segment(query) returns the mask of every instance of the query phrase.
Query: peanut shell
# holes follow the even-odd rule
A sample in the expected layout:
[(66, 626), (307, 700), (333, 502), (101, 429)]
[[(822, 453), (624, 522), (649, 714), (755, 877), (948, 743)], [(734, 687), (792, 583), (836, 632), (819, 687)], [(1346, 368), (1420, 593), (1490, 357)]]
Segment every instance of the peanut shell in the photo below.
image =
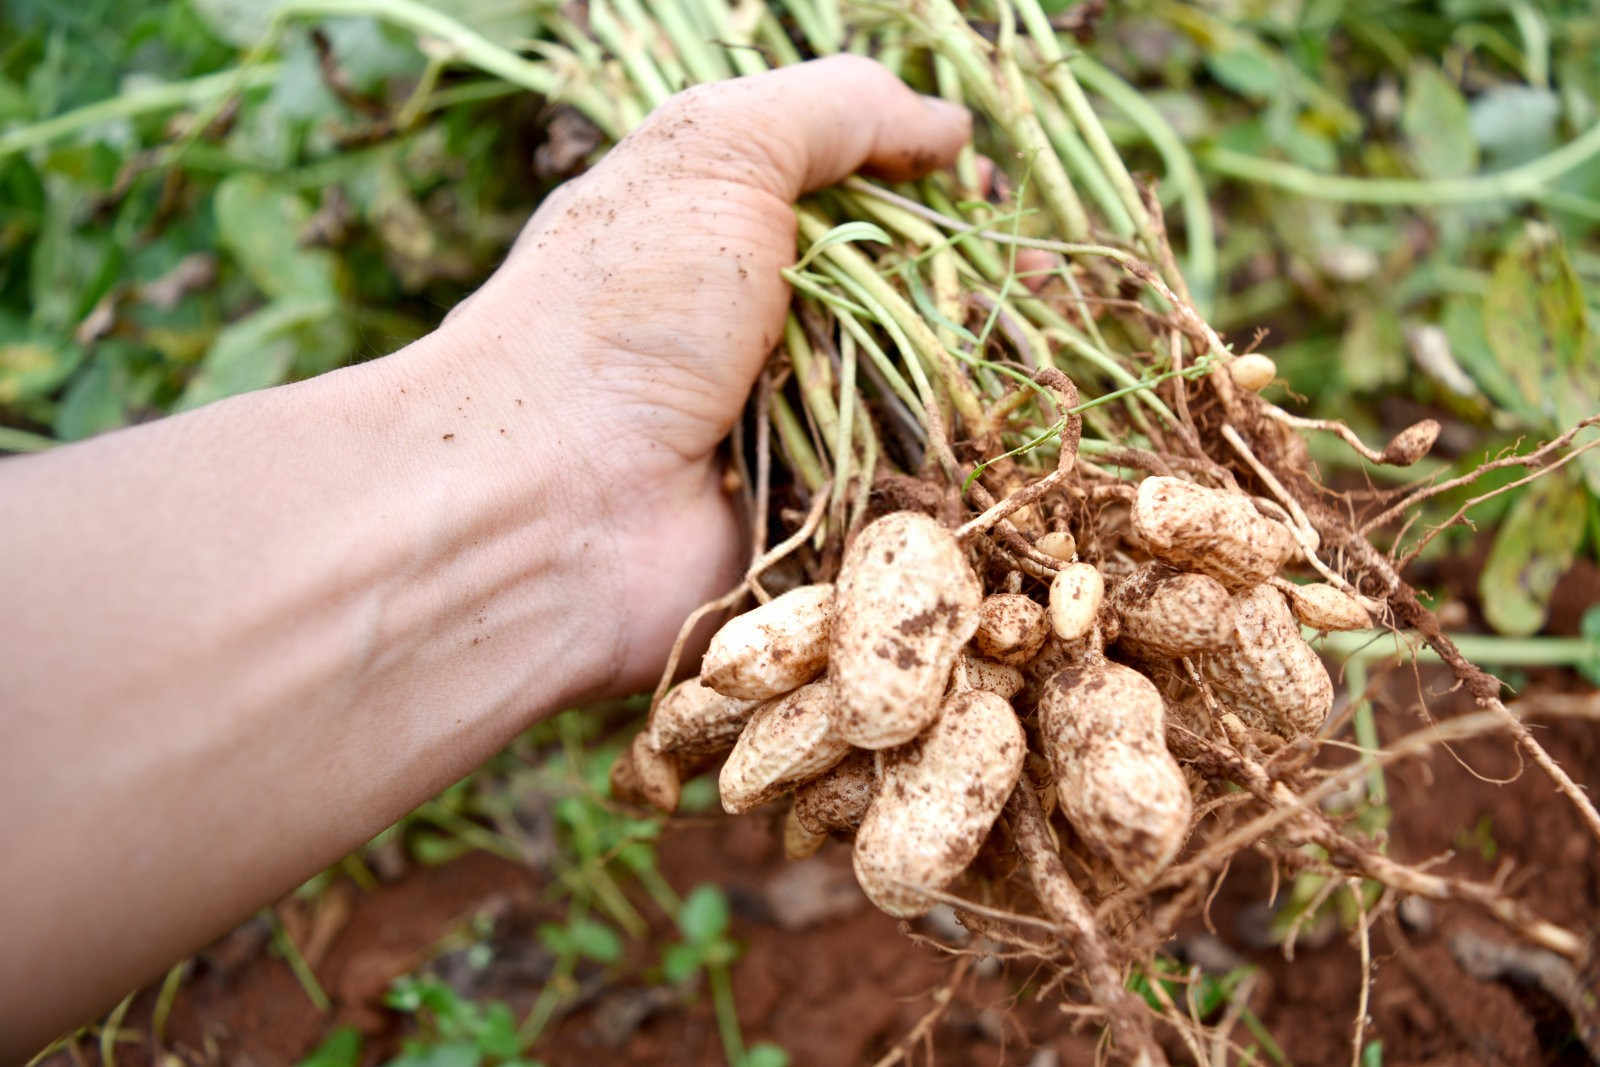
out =
[(952, 691), (967, 688), (985, 689), (1009, 700), (1022, 688), (1025, 679), (1021, 670), (1016, 667), (983, 658), (964, 652), (959, 659), (951, 679)]
[(872, 902), (891, 915), (908, 918), (926, 913), (936, 902), (919, 890), (944, 888), (964, 870), (976, 855), (1021, 773), (1026, 748), (1023, 730), (1007, 701), (984, 690), (964, 690), (949, 698), (936, 722), (917, 741), (884, 754), (881, 789), (869, 808), (856, 836), (853, 863), (858, 883)]
[(1319, 657), (1301, 637), (1299, 628), (1283, 595), (1269, 585), (1259, 585), (1235, 597), (1235, 640), (1227, 647), (1200, 657), (1201, 672), (1223, 701), (1249, 725), (1268, 730), (1290, 739), (1318, 730), (1332, 707), (1333, 691), (1331, 680)]
[(850, 746), (836, 735), (832, 723), (836, 705), (832, 686), (824, 678), (759, 706), (753, 713), (719, 773), (719, 786), (723, 808), (732, 815), (747, 811), (830, 768), (848, 754)]
[(816, 853), (827, 839), (827, 832), (816, 833), (809, 830), (798, 820), (796, 809), (791, 808), (785, 818), (783, 829), (783, 844), (786, 858), (793, 860), (804, 859)]
[(978, 626), (982, 589), (954, 536), (938, 522), (922, 514), (902, 511), (883, 516), (862, 529), (846, 550), (838, 577), (829, 650), (829, 673), (839, 705), (837, 734), (850, 744), (873, 750), (909, 742), (938, 715), (940, 701), (956, 657)]
[(1277, 367), (1271, 358), (1258, 353), (1251, 353), (1234, 358), (1227, 365), (1227, 371), (1232, 379), (1238, 386), (1251, 392), (1259, 392), (1271, 383), (1277, 375)]
[(878, 790), (873, 754), (865, 750), (856, 750), (834, 767), (796, 790), (793, 811), (800, 824), (812, 833), (827, 833), (833, 831), (853, 831), (859, 826)]
[(1135, 533), (1153, 555), (1177, 569), (1208, 574), (1234, 589), (1260, 584), (1275, 573), (1299, 551), (1294, 537), (1285, 526), (1260, 514), (1246, 496), (1200, 486), (1177, 478), (1152, 475), (1139, 484), (1131, 517)]
[(1001, 593), (986, 597), (980, 604), (978, 625), (971, 642), (985, 658), (1011, 666), (1016, 666), (1032, 658), (1049, 634), (1050, 626), (1045, 609), (1029, 597), (1020, 593)]
[(713, 637), (703, 659), (700, 678), (705, 685), (723, 695), (746, 700), (765, 700), (787, 693), (816, 678), (827, 666), (829, 623), (832, 614), (833, 586), (826, 583), (799, 587), (728, 621)]
[(1098, 570), (1089, 563), (1072, 563), (1063, 567), (1052, 580), (1049, 595), (1049, 615), (1051, 627), (1057, 637), (1065, 641), (1076, 640), (1089, 633), (1098, 617), (1105, 593), (1104, 581)]
[(674, 757), (654, 751), (648, 743), (646, 732), (641, 731), (615, 760), (610, 771), (611, 795), (620, 802), (632, 804), (648, 804), (666, 813), (672, 813), (676, 808), (679, 800), (681, 780), (679, 765)]
[(1233, 600), (1227, 589), (1212, 577), (1203, 574), (1174, 572), (1158, 565), (1146, 565), (1118, 586), (1113, 602), (1121, 622), (1118, 640), (1139, 656), (1176, 657), (1221, 647), (1233, 638)]
[(1139, 672), (1112, 662), (1064, 669), (1049, 680), (1038, 706), (1039, 738), (1053, 769), (1061, 809), (1081, 840), (1108, 859), (1134, 885), (1147, 883), (1169, 864), (1184, 842), (1192, 811), (1191, 794), (1181, 769), (1164, 745), (1165, 705), (1157, 688)]
[(1034, 546), (1037, 550), (1062, 562), (1072, 562), (1076, 557), (1077, 551), (1075, 537), (1068, 531), (1051, 531), (1042, 535), (1035, 541)]
[(1292, 611), (1298, 621), (1304, 625), (1320, 631), (1360, 630), (1372, 626), (1372, 619), (1366, 608), (1347, 593), (1328, 583), (1311, 583), (1300, 585), (1290, 585), (1280, 589), (1287, 597)]
[(695, 678), (680, 683), (669, 690), (651, 713), (646, 733), (650, 747), (661, 753), (681, 752), (690, 755), (727, 751), (732, 746), (759, 701), (735, 699), (716, 692)]

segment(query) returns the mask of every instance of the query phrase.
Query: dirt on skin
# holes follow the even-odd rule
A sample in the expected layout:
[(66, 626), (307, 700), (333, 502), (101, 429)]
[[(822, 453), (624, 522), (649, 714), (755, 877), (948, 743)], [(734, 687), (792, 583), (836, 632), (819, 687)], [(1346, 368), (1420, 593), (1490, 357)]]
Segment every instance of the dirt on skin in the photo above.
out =
[[(520, 1016), (543, 985), (553, 963), (534, 933), (539, 922), (560, 918), (535, 872), (479, 853), (440, 868), (413, 870), (370, 893), (343, 886), (319, 918), (303, 901), (281, 908), (301, 943), (323, 941), (314, 970), (335, 1004), (329, 1016), (318, 1015), (282, 960), (270, 952), (264, 923), (248, 924), (207, 951), (176, 998), (164, 1049), (123, 1041), (118, 1064), (219, 1064), (275, 1067), (296, 1063), (334, 1024), (351, 1023), (367, 1033), (367, 1064), (395, 1052), (410, 1020), (381, 1007), (389, 980), (417, 969), (445, 941), (434, 968), (470, 996), (509, 1001)], [(780, 821), (770, 807), (738, 818), (678, 819), (660, 843), (663, 874), (680, 891), (705, 881), (722, 885), (734, 906), (733, 935), (745, 949), (732, 971), (745, 1040), (777, 1042), (796, 1064), (869, 1064), (893, 1049), (929, 1010), (950, 973), (951, 958), (905, 936), (903, 926), (867, 906), (850, 878), (848, 846), (834, 842), (802, 866), (782, 859)], [(1390, 855), (1407, 863), (1447, 855), (1439, 870), (1500, 883), (1544, 917), (1594, 937), (1600, 912), (1600, 852), (1568, 805), (1533, 766), (1522, 768), (1509, 742), (1499, 737), (1477, 739), (1390, 770)], [(1538, 990), (1470, 977), (1455, 960), (1451, 940), (1465, 929), (1508, 940), (1494, 924), (1461, 905), (1434, 905), (1373, 923), (1368, 1040), (1382, 1040), (1384, 1067), (1589, 1063), (1558, 1002)], [(1209, 910), (1217, 938), (1208, 939), (1199, 915), (1180, 942), (1260, 967), (1248, 1004), (1295, 1065), (1349, 1064), (1362, 971), (1351, 933), (1340, 928), (1306, 931), (1291, 963), (1274, 948), (1256, 948), (1272, 873), (1244, 852)], [(654, 956), (672, 938), (666, 918), (640, 894), (635, 901), (653, 926), (652, 947), (633, 942), (619, 977), (579, 968), (580, 1006), (554, 1023), (534, 1054), (552, 1067), (591, 1067), (594, 1062), (711, 1065), (724, 1062), (709, 999), (702, 991), (682, 998), (649, 978)], [(911, 1063), (1068, 1065), (1093, 1062), (1094, 1034), (1050, 1003), (1036, 1002), (1029, 964), (973, 966), (928, 1041), (912, 1049)], [(1583, 786), (1600, 791), (1600, 724), (1549, 719), (1538, 727), (1539, 738)], [(1390, 739), (1421, 726), (1417, 675), (1394, 670), (1377, 693), (1380, 733)], [(1442, 672), (1428, 669), (1419, 680), (1436, 717), (1465, 709)], [(496, 951), (490, 966), (476, 969), (464, 961), (474, 915)], [(123, 1025), (148, 1034), (154, 988), (136, 998)], [(1536, 680), (1538, 691), (1581, 691), (1572, 677), (1554, 673)], [(52, 1065), (99, 1062), (87, 1039), (73, 1054), (52, 1056)], [(1174, 1062), (1192, 1061), (1170, 1027), (1157, 1030)], [(1256, 1044), (1242, 1024), (1229, 1035), (1241, 1046)]]

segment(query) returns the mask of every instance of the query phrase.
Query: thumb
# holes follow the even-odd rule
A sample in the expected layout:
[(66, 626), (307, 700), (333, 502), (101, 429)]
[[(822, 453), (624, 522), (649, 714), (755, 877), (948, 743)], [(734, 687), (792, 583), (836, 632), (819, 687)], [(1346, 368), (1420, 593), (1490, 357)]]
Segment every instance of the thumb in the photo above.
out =
[(694, 87), (667, 100), (627, 141), (633, 151), (649, 158), (659, 172), (733, 180), (765, 190), (788, 202), (864, 168), (893, 180), (912, 179), (951, 162), (971, 135), (971, 114), (957, 104), (915, 93), (883, 66), (860, 56), (840, 55), (738, 79)]

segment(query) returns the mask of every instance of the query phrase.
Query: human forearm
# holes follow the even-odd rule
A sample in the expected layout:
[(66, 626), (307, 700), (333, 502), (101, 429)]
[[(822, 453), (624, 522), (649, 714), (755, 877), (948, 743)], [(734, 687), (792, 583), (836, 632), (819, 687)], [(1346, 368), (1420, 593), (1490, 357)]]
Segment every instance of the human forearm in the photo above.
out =
[(24, 1044), (71, 1023), (332, 860), (477, 763), (533, 718), (601, 687), (619, 655), (616, 621), (586, 610), (615, 567), (585, 495), (574, 493), (584, 458), (567, 452), (549, 400), (467, 373), (460, 333), (445, 333), (383, 361), (118, 434), (31, 460), (0, 463), (0, 499), (9, 501), (0, 578), (9, 600), (0, 700), (0, 793), (11, 816), (0, 833), (0, 896), (7, 949), (0, 971), (8, 1016), (41, 1024), (31, 1034), (0, 1026)]

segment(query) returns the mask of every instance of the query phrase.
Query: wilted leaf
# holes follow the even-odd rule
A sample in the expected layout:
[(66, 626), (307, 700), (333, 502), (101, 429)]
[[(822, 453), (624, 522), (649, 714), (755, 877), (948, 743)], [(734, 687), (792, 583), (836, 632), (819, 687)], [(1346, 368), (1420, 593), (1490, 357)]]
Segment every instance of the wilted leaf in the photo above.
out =
[(215, 212), (220, 240), (250, 278), (264, 292), (274, 298), (333, 301), (336, 295), (336, 260), (327, 250), (301, 247), (298, 240), (312, 210), (298, 195), (279, 187), (259, 175), (245, 173), (230, 176), (219, 185), (215, 198)]
[(1562, 470), (1535, 481), (1527, 492), (1520, 497), (1501, 526), (1479, 581), (1479, 596), (1486, 620), (1500, 633), (1517, 636), (1536, 634), (1546, 621), (1550, 598), (1560, 577), (1569, 569), (1584, 535), (1587, 506), (1585, 495), (1576, 478)]
[(307, 338), (308, 330), (334, 315), (335, 307), (327, 302), (312, 300), (286, 300), (273, 303), (223, 328), (205, 356), (195, 377), (191, 380), (177, 406), (179, 410), (193, 408), (232, 395), (279, 384), (286, 380)]
[(1447, 178), (1465, 176), (1476, 170), (1478, 161), (1477, 143), (1473, 133), (1469, 108), (1464, 98), (1455, 86), (1431, 64), (1419, 63), (1411, 70), (1400, 125), (1410, 146), (1412, 160), (1418, 173), (1425, 178)]

